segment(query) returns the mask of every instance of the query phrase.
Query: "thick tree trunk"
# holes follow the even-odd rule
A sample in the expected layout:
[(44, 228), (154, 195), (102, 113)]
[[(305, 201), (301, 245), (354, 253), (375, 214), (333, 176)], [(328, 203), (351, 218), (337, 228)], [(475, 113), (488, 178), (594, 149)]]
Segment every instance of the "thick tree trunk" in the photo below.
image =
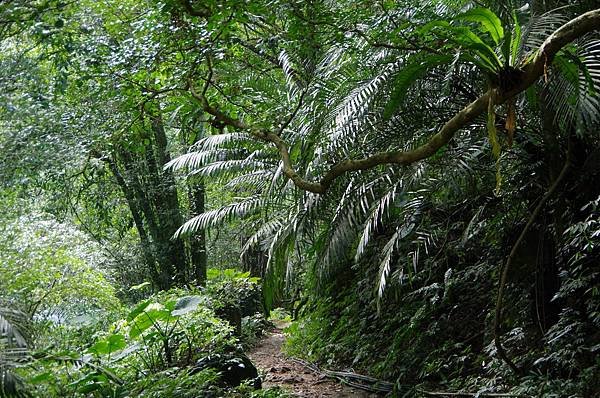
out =
[[(199, 234), (187, 245), (180, 239), (171, 239), (183, 222), (183, 215), (180, 206), (175, 178), (170, 170), (164, 170), (164, 165), (170, 161), (167, 137), (158, 108), (157, 116), (152, 117), (144, 138), (145, 146), (141, 154), (122, 149), (114, 153), (115, 159), (109, 162), (109, 166), (128, 203), (140, 240), (145, 261), (154, 285), (163, 291), (175, 285), (184, 285), (194, 278), (198, 284), (204, 283), (206, 276), (206, 253), (204, 233)], [(201, 185), (190, 191), (190, 206), (195, 215), (204, 212), (204, 187)]]
[(138, 177), (148, 173), (143, 168), (142, 162), (136, 161), (129, 152), (124, 150), (119, 152), (125, 171), (126, 181), (134, 194), (137, 205), (143, 214), (146, 226), (152, 239), (151, 245), (158, 267), (158, 272), (159, 276), (157, 285), (163, 290), (171, 287), (173, 282), (173, 265), (167, 254), (169, 250), (169, 240), (165, 241), (165, 236), (159, 223), (155, 209), (152, 204), (153, 202), (151, 194), (158, 189), (153, 184), (146, 181), (141, 181)]
[(163, 165), (157, 164), (151, 147), (146, 152), (146, 162), (148, 179), (146, 192), (148, 192), (153, 215), (156, 220), (157, 227), (155, 242), (160, 253), (161, 263), (167, 268), (171, 269), (171, 275), (176, 283), (181, 284), (185, 283), (186, 279), (186, 259), (184, 246), (182, 240), (171, 240), (173, 235), (182, 222), (182, 217), (180, 212), (176, 186), (171, 184), (164, 177), (161, 171)]
[(171, 159), (167, 146), (167, 139), (159, 109), (158, 116), (152, 117), (152, 129), (154, 141), (153, 151), (147, 151), (148, 159), (147, 163), (150, 170), (150, 175), (154, 181), (155, 193), (153, 200), (159, 225), (161, 229), (162, 236), (161, 240), (164, 244), (165, 260), (171, 263), (176, 272), (174, 276), (177, 284), (182, 285), (188, 281), (189, 277), (188, 272), (189, 268), (184, 243), (181, 239), (172, 239), (173, 235), (183, 222), (177, 191), (175, 179), (170, 170), (164, 170), (164, 165)]
[(154, 285), (161, 289), (164, 288), (161, 284), (161, 279), (156, 267), (156, 260), (151, 249), (151, 242), (145, 229), (142, 215), (139, 208), (134, 194), (128, 185), (120, 172), (116, 163), (112, 158), (107, 161), (109, 167), (124, 195), (132, 215), (133, 220), (140, 238), (140, 244), (145, 263)]

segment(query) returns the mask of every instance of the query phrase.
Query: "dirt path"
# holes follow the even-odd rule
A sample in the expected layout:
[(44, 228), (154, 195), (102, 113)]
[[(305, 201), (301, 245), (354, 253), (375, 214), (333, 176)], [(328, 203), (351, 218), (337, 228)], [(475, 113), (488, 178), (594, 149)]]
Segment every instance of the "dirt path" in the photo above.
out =
[(296, 362), (288, 358), (280, 351), (285, 338), (282, 329), (283, 325), (278, 325), (278, 327), (269, 333), (248, 355), (254, 363), (263, 377), (263, 387), (273, 387), (278, 386), (292, 393), (294, 397), (309, 398), (332, 397), (348, 398), (352, 397), (365, 398), (374, 398), (378, 396), (337, 383), (333, 380), (314, 373)]

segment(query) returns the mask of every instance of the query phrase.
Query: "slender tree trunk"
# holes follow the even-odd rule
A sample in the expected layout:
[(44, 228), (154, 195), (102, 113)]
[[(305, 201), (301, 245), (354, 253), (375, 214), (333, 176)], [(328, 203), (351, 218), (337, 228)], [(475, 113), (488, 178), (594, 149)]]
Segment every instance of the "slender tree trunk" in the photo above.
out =
[[(250, 272), (251, 276), (263, 278), (265, 273), (266, 266), (268, 258), (266, 252), (259, 247), (252, 247), (247, 250), (244, 254), (241, 259), (241, 263), (243, 270)], [(241, 240), (244, 242), (248, 239), (245, 237)]]
[[(207, 263), (206, 240), (206, 234), (204, 230), (200, 230), (194, 234), (194, 236), (190, 238), (190, 252), (191, 264), (193, 268), (193, 272), (197, 285), (204, 285), (206, 281)], [(195, 216), (204, 213), (205, 209), (205, 187), (203, 181), (197, 181), (192, 185), (188, 179), (190, 205), (192, 216)]]
[[(205, 285), (207, 277), (207, 261), (208, 259), (206, 245), (206, 231), (203, 229), (194, 234), (189, 240), (189, 255), (195, 279), (198, 285)], [(195, 178), (188, 178), (187, 182), (188, 188), (188, 194), (190, 206), (190, 218), (199, 215), (205, 212), (205, 204), (206, 194), (204, 178), (199, 177)], [(203, 135), (203, 131), (200, 125), (198, 128), (190, 130), (192, 140), (190, 141), (196, 143)]]

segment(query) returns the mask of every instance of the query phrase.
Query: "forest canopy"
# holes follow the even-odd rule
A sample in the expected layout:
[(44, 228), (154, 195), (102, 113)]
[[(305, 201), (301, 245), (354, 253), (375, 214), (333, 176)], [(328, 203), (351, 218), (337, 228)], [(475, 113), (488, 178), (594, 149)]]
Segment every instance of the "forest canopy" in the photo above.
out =
[(316, 365), (361, 376), (362, 388), (391, 396), (478, 395), (593, 397), (600, 392), (600, 298), (599, 287), (600, 191), (600, 4), (593, 0), (427, 0), (4, 0), (0, 10), (0, 397), (25, 396), (285, 396), (285, 391), (261, 389), (258, 373), (232, 383), (224, 369), (232, 363), (257, 371), (244, 353), (259, 340), (271, 317), (287, 319), (285, 353)]

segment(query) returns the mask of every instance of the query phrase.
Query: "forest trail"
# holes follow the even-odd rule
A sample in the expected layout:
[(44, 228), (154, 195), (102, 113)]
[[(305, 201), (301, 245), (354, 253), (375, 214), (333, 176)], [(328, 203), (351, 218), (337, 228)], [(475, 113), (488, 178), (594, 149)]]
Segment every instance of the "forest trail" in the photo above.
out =
[(270, 387), (280, 387), (291, 393), (293, 397), (304, 398), (338, 397), (345, 398), (374, 398), (379, 396), (377, 395), (346, 386), (322, 375), (316, 373), (287, 357), (282, 353), (281, 348), (285, 340), (283, 329), (287, 324), (276, 324), (276, 328), (269, 332), (263, 339), (248, 355), (258, 369), (263, 378), (263, 388)]

